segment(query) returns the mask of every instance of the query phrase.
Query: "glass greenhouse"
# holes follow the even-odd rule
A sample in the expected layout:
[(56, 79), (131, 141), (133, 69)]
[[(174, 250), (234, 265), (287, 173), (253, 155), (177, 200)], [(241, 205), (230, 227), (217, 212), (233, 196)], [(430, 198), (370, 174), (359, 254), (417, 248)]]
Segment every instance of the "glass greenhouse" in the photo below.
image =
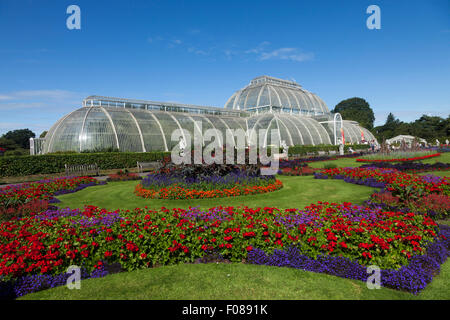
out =
[[(152, 101), (126, 99), (96, 96), (90, 96), (83, 100), (82, 107), (64, 116), (51, 127), (43, 142), (41, 151), (33, 149), (35, 153), (50, 153), (60, 151), (75, 151), (96, 150), (110, 148), (133, 152), (170, 151), (179, 141), (170, 139), (174, 129), (186, 129), (193, 140), (195, 134), (203, 133), (209, 128), (222, 133), (219, 143), (224, 146), (227, 129), (240, 129), (249, 133), (244, 137), (248, 145), (252, 139), (253, 129), (274, 129), (278, 134), (277, 138), (289, 145), (337, 144), (343, 133), (346, 142), (355, 143), (376, 140), (370, 132), (355, 122), (343, 120), (339, 114), (331, 114), (324, 102), (316, 95), (305, 90), (297, 83), (265, 76), (252, 79), (249, 85), (233, 94), (226, 103), (224, 108), (211, 107)], [(274, 144), (268, 133), (264, 138), (264, 145)]]

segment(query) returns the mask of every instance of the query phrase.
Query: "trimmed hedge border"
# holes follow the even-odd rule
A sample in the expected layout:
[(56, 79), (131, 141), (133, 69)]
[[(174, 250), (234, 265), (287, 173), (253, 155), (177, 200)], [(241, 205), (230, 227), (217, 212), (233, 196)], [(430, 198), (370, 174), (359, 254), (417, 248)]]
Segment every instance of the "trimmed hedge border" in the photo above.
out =
[[(305, 155), (309, 152), (328, 151), (334, 151), (339, 152), (339, 146), (337, 145), (318, 145), (312, 146), (298, 145), (296, 146), (290, 146), (288, 150), (288, 155), (292, 155), (296, 154)], [(367, 145), (364, 144), (360, 145), (345, 145), (344, 148), (344, 152), (348, 152), (349, 147), (353, 147), (351, 148), (356, 151), (359, 150), (366, 150), (370, 148), (370, 145)]]
[(102, 153), (79, 153), (57, 154), (52, 154), (28, 156), (6, 156), (0, 157), (0, 177), (15, 176), (20, 176), (38, 174), (47, 174), (64, 172), (64, 164), (70, 165), (91, 164), (96, 163), (101, 170), (125, 168), (129, 168), (136, 167), (136, 161), (145, 162), (162, 160), (165, 156), (170, 156), (170, 152), (151, 152), (143, 153), (121, 152), (106, 152)]

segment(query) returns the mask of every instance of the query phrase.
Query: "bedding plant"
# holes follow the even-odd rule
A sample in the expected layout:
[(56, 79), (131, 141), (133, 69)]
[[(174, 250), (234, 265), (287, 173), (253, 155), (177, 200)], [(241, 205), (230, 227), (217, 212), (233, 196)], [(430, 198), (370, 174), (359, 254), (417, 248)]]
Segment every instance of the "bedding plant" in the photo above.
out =
[(278, 180), (272, 175), (262, 175), (260, 165), (221, 165), (213, 164), (211, 165), (189, 165), (165, 167), (156, 172), (150, 174), (146, 177), (142, 179), (141, 183), (136, 186), (135, 191), (136, 195), (147, 198), (158, 199), (192, 199), (211, 198), (230, 197), (271, 192), (282, 188), (282, 182)]
[[(368, 276), (363, 274), (368, 266), (377, 265), (382, 269), (382, 286), (418, 293), (429, 283), (449, 254), (449, 228), (438, 224), (425, 211), (413, 212), (404, 208), (405, 200), (422, 198), (426, 196), (449, 196), (448, 178), (421, 177), (404, 173), (394, 169), (334, 168), (316, 173), (316, 178), (340, 178), (347, 182), (375, 186), (397, 198), (400, 210), (391, 210), (380, 204), (366, 205), (320, 202), (301, 209), (230, 207), (217, 207), (204, 210), (197, 208), (156, 210), (145, 208), (112, 211), (90, 206), (81, 209), (55, 208), (33, 210), (27, 214), (14, 216), (0, 224), (0, 291), (10, 296), (18, 296), (65, 283), (67, 267), (74, 265), (81, 266), (83, 278), (103, 276), (118, 266), (119, 270), (127, 271), (169, 264), (190, 262), (213, 255), (222, 257), (231, 261), (294, 267), (317, 272), (322, 272), (347, 278), (364, 280)], [(51, 200), (55, 194), (73, 191), (95, 182), (81, 178), (73, 181), (50, 181), (48, 186), (27, 186), (24, 199)], [(222, 172), (222, 180), (232, 172), (242, 172), (219, 167), (213, 172)], [(243, 179), (252, 178), (259, 168), (249, 168)], [(207, 176), (195, 175), (195, 183), (205, 183)], [(169, 173), (166, 178), (176, 177), (174, 184), (179, 183), (180, 173)], [(195, 172), (195, 167), (186, 172)]]

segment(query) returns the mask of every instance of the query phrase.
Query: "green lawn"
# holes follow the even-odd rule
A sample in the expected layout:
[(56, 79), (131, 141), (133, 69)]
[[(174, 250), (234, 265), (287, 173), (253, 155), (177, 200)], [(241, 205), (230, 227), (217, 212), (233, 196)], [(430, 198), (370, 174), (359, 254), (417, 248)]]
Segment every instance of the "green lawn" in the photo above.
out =
[(450, 177), (450, 171), (432, 171), (434, 172), (429, 172), (419, 173), (419, 175), (426, 175), (430, 174), (442, 177)]
[(370, 196), (375, 189), (351, 184), (338, 180), (326, 180), (316, 179), (312, 176), (297, 177), (283, 176), (277, 176), (285, 184), (282, 189), (274, 192), (250, 196), (243, 196), (231, 198), (187, 200), (169, 200), (147, 199), (134, 195), (134, 188), (140, 181), (114, 182), (100, 186), (90, 187), (75, 193), (57, 196), (62, 202), (57, 205), (60, 207), (81, 208), (85, 205), (92, 205), (113, 210), (118, 209), (132, 209), (139, 207), (159, 208), (163, 206), (170, 208), (178, 207), (185, 208), (192, 206), (199, 206), (203, 208), (208, 208), (221, 205), (226, 206), (236, 206), (263, 207), (268, 206), (282, 208), (302, 208), (312, 203), (319, 201), (340, 202), (347, 201), (360, 204)]
[(253, 265), (236, 263), (232, 264), (185, 264), (168, 266), (110, 275), (103, 278), (82, 280), (80, 290), (70, 290), (65, 286), (39, 292), (20, 298), (33, 300), (42, 299), (56, 300), (81, 299), (135, 299), (139, 300), (150, 299), (185, 299), (202, 300), (206, 299), (217, 300), (223, 299), (240, 300), (262, 299), (266, 300), (289, 299), (309, 299), (313, 300), (328, 299), (354, 299), (358, 300), (381, 299), (393, 300), (398, 299), (406, 300), (413, 299), (450, 299), (449, 285), (450, 261), (443, 265), (443, 270), (423, 292), (417, 296), (408, 293), (385, 288), (370, 290), (362, 281), (350, 280), (324, 274), (314, 273), (296, 269)]

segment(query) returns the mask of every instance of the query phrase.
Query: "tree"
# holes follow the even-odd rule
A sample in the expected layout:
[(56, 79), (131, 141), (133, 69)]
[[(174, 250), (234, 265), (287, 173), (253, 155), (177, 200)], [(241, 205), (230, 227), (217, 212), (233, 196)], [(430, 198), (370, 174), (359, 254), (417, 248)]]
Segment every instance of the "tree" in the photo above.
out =
[(373, 129), (373, 126), (375, 118), (374, 113), (370, 106), (368, 102), (361, 98), (356, 97), (348, 99), (342, 101), (337, 104), (332, 112), (336, 113), (340, 113), (345, 120), (351, 120), (356, 121), (362, 126), (370, 130)]
[(395, 118), (396, 117), (390, 112), (384, 125), (375, 127), (373, 131), (378, 139), (381, 141), (400, 135), (410, 135), (424, 139), (428, 141), (433, 141), (436, 139), (447, 139), (450, 135), (450, 116), (446, 119), (436, 116), (431, 116), (423, 115), (418, 119), (413, 122), (407, 123)]
[(29, 143), (29, 139), (36, 137), (35, 133), (28, 129), (20, 129), (16, 130), (10, 131), (3, 135), (4, 138), (14, 141), (18, 146), (22, 148), (27, 149), (30, 147)]
[(45, 138), (45, 137), (48, 132), (49, 131), (44, 131), (40, 134), (39, 138)]
[(387, 117), (386, 121), (384, 125), (375, 127), (374, 129), (375, 135), (376, 135), (378, 140), (383, 141), (387, 139), (389, 139), (399, 134), (401, 134), (399, 129), (400, 127), (404, 127), (405, 123), (401, 122), (400, 120), (395, 118), (395, 116), (391, 113), (389, 113)]
[(448, 136), (448, 130), (447, 132), (448, 124), (448, 119), (444, 119), (440, 117), (436, 116), (432, 116), (422, 115), (419, 119), (415, 121), (411, 124), (412, 126), (413, 135), (426, 139), (435, 139), (435, 138)]
[(8, 139), (2, 136), (1, 138), (0, 136), (0, 148), (3, 148), (7, 150), (14, 150), (19, 148), (19, 147), (16, 143), (16, 142), (10, 139)]

